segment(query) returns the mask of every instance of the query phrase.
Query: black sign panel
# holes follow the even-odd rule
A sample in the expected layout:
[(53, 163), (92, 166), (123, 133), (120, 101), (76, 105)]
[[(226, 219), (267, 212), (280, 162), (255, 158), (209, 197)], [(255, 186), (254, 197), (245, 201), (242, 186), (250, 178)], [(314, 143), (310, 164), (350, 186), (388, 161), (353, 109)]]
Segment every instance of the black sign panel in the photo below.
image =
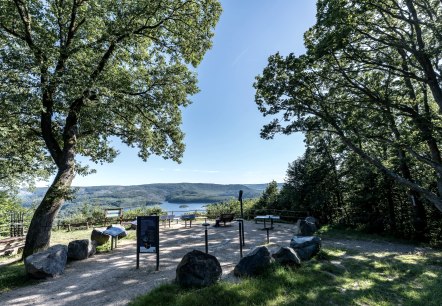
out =
[(139, 266), (139, 253), (157, 253), (157, 271), (159, 267), (159, 216), (138, 216), (137, 219), (137, 269)]

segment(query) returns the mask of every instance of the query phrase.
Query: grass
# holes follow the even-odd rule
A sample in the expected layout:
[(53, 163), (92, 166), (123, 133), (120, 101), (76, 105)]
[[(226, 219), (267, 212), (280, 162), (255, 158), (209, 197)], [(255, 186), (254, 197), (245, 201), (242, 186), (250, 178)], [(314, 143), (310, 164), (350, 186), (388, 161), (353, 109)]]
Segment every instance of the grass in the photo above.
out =
[[(238, 283), (222, 282), (210, 287), (201, 289), (183, 289), (174, 284), (160, 286), (149, 293), (134, 300), (131, 305), (185, 306), (250, 305), (391, 305), (442, 305), (442, 296), (439, 291), (442, 286), (442, 252), (407, 254), (400, 255), (375, 252), (369, 254), (333, 248), (324, 248), (316, 258), (303, 264), (299, 269), (287, 269), (275, 265), (260, 277), (244, 279)], [(25, 274), (23, 264), (19, 262), (6, 266), (0, 267), (0, 294), (17, 287), (35, 284)], [(52, 233), (52, 244), (67, 244), (72, 240), (89, 238), (90, 230), (68, 231), (56, 231)], [(331, 229), (321, 229), (321, 235), (329, 237), (342, 237), (343, 232)], [(377, 240), (374, 236), (357, 234), (351, 237), (366, 240)], [(128, 231), (128, 239), (135, 239), (135, 231)], [(344, 238), (349, 238), (346, 233)]]
[(369, 233), (365, 233), (362, 231), (353, 229), (337, 228), (332, 226), (326, 225), (328, 226), (323, 226), (318, 230), (317, 235), (323, 238), (333, 238), (355, 240), (362, 240), (382, 242), (390, 242), (406, 244), (415, 244), (417, 242), (398, 238), (391, 235), (382, 235)]
[[(6, 292), (15, 288), (34, 284), (39, 281), (30, 279), (26, 274), (23, 262), (20, 259), (22, 254), (18, 254), (13, 256), (0, 256), (0, 263), (2, 263), (17, 259), (19, 261), (11, 264), (0, 266), (0, 294)], [(70, 241), (90, 238), (91, 229), (87, 229), (83, 230), (77, 230), (68, 232), (64, 230), (53, 231), (51, 235), (51, 245), (60, 244), (68, 245)], [(110, 241), (104, 245), (97, 247), (97, 252), (102, 253), (110, 251)], [(136, 235), (136, 231), (128, 231), (128, 236), (123, 239), (125, 240), (135, 240)]]
[(385, 256), (381, 253), (375, 253), (368, 255), (336, 249), (324, 249), (317, 258), (305, 263), (298, 269), (287, 269), (276, 265), (261, 277), (246, 279), (238, 283), (221, 282), (209, 288), (185, 290), (174, 284), (164, 285), (132, 301), (131, 305), (185, 306), (212, 305), (210, 306), (226, 305), (334, 305), (442, 305), (442, 296), (439, 291), (442, 286), (442, 261), (437, 261), (441, 254), (431, 256), (420, 254), (394, 255)]
[(8, 291), (14, 288), (32, 284), (36, 283), (37, 281), (31, 279), (26, 275), (23, 262), (21, 261), (9, 265), (0, 267), (0, 294), (4, 292)]

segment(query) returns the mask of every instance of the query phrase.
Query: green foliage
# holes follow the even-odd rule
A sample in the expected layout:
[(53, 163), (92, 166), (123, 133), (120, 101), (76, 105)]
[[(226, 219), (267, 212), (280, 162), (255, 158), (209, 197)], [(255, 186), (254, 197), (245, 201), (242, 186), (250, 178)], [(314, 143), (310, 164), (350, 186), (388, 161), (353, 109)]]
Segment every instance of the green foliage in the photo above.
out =
[(9, 237), (10, 233), (10, 223), (11, 213), (14, 214), (22, 213), (24, 218), (24, 222), (25, 228), (29, 224), (29, 220), (32, 214), (33, 208), (23, 208), (20, 204), (19, 200), (15, 197), (11, 196), (11, 195), (4, 191), (0, 191), (0, 237), (4, 236)]
[[(429, 202), (442, 212), (442, 159), (440, 147), (442, 140), (439, 131), (441, 127), (440, 112), (442, 108), (442, 88), (439, 74), (442, 51), (439, 44), (441, 32), (440, 23), (442, 19), (441, 2), (419, 0), (402, 2), (394, 0), (384, 1), (380, 4), (374, 1), (318, 0), (317, 22), (305, 35), (306, 54), (298, 57), (292, 54), (286, 57), (276, 54), (270, 57), (268, 64), (255, 83), (257, 106), (264, 115), (272, 115), (275, 119), (262, 128), (262, 137), (268, 139), (277, 133), (289, 134), (296, 132), (305, 132), (310, 138), (319, 137), (324, 133), (333, 135), (347, 151), (351, 151), (369, 164)], [(419, 218), (423, 217), (422, 212), (416, 212)]]
[(269, 57), (269, 63), (255, 82), (257, 107), (265, 115), (275, 118), (262, 129), (261, 136), (269, 140), (277, 133), (289, 134), (297, 132), (306, 133), (307, 154), (290, 166), (289, 173), (295, 179), (287, 182), (280, 195), (285, 207), (311, 208), (324, 222), (337, 222), (372, 232), (393, 232), (405, 237), (434, 242), (440, 237), (440, 226), (442, 210), (442, 174), (441, 135), (442, 85), (439, 72), (442, 53), (440, 46), (442, 7), (441, 1), (377, 1), (319, 0), (317, 8), (317, 22), (305, 35), (306, 54), (300, 56), (275, 54)]
[(279, 193), (277, 182), (273, 180), (273, 181), (268, 184), (266, 188), (257, 202), (255, 206), (256, 208), (279, 209), (278, 203), (278, 199)]
[[(91, 224), (98, 224), (103, 223), (105, 216), (105, 207), (97, 206), (86, 203), (84, 203), (79, 207), (75, 208), (69, 211), (69, 213), (63, 215), (60, 219), (61, 222), (67, 224), (73, 224), (89, 222)], [(123, 213), (123, 219), (134, 219), (138, 216), (161, 215), (166, 213), (158, 206), (147, 206), (143, 207), (139, 207), (134, 209), (125, 210)]]
[(26, 273), (23, 262), (19, 262), (13, 264), (2, 266), (0, 268), (0, 294), (11, 290), (17, 287), (34, 284), (37, 282), (29, 278)]
[[(232, 185), (188, 183), (176, 183), (172, 184), (152, 184), (128, 186), (100, 186), (82, 187), (76, 188), (75, 198), (69, 201), (66, 201), (60, 213), (62, 213), (86, 202), (96, 206), (110, 206), (120, 208), (131, 208), (146, 205), (160, 204), (166, 200), (173, 203), (186, 203), (192, 200), (185, 195), (189, 194), (193, 194), (192, 201), (199, 203), (205, 203), (218, 202), (232, 198), (237, 198), (239, 189), (244, 191), (244, 198), (254, 198), (260, 195), (261, 192), (253, 185), (250, 187), (242, 185), (230, 184)], [(34, 192), (29, 192), (21, 197), (26, 207), (31, 203), (41, 201), (48, 188), (36, 188)]]
[[(214, 29), (222, 9), (216, 0), (197, 0), (183, 3), (177, 0), (140, 2), (130, 1), (122, 5), (112, 1), (63, 2), (46, 5), (45, 1), (35, 0), (24, 3), (2, 2), (0, 13), (0, 53), (2, 60), (1, 102), (5, 120), (9, 120), (18, 131), (4, 128), (2, 142), (18, 134), (26, 135), (27, 149), (43, 162), (49, 154), (58, 166), (64, 143), (71, 135), (63, 131), (72, 124), (78, 129), (74, 132), (76, 137), (75, 152), (88, 157), (95, 162), (108, 162), (113, 160), (118, 152), (110, 146), (110, 136), (119, 137), (126, 145), (139, 147), (139, 156), (145, 160), (151, 153), (178, 161), (184, 149), (182, 133), (179, 128), (181, 121), (180, 107), (189, 105), (188, 96), (198, 92), (195, 74), (189, 69), (190, 65), (196, 67), (211, 44)], [(78, 166), (77, 173), (87, 173), (87, 169)], [(19, 150), (10, 150), (14, 157), (19, 157)], [(39, 116), (42, 111), (53, 116), (49, 117)], [(52, 130), (45, 129), (45, 124), (51, 124)], [(41, 129), (40, 120), (45, 123)]]
[(68, 224), (72, 224), (83, 223), (88, 222), (92, 224), (96, 224), (102, 222), (105, 216), (104, 213), (104, 209), (86, 202), (81, 204), (82, 205), (66, 212), (59, 218), (62, 223)]
[(434, 256), (430, 255), (415, 254), (386, 256), (382, 253), (360, 254), (337, 249), (324, 249), (317, 258), (305, 263), (298, 269), (287, 269), (276, 266), (260, 277), (244, 279), (238, 283), (221, 282), (210, 287), (199, 289), (182, 289), (174, 284), (163, 285), (153, 290), (148, 294), (135, 299), (130, 305), (149, 305), (153, 304), (163, 306), (172, 305), (176, 306), (197, 305), (320, 305), (326, 304), (343, 305), (363, 304), (368, 305), (438, 305), (442, 303), (442, 299), (438, 291), (442, 283), (441, 279), (442, 273), (440, 269), (433, 269)]
[[(112, 162), (119, 152), (112, 146), (111, 140), (116, 138), (131, 147), (136, 147), (140, 158), (145, 160), (152, 154), (179, 162), (184, 151), (181, 109), (191, 103), (189, 96), (198, 93), (196, 74), (194, 70), (210, 47), (214, 28), (222, 11), (218, 0), (164, 0), (142, 1), (132, 0), (122, 3), (113, 0), (61, 1), (30, 0), (14, 2), (4, 0), (0, 4), (0, 106), (1, 111), (0, 134), (0, 173), (5, 173), (7, 178), (0, 177), (0, 186), (17, 179), (20, 168), (26, 168), (24, 175), (31, 173), (34, 165), (45, 174), (56, 173), (54, 180), (33, 217), (24, 251), (25, 256), (49, 245), (49, 230), (70, 189), (71, 184), (76, 174), (86, 175), (93, 171), (79, 164), (75, 157), (79, 154), (96, 163)], [(11, 164), (11, 160), (17, 163), (11, 174), (1, 168)], [(17, 147), (9, 142), (22, 140)]]
[(7, 193), (3, 191), (0, 191), (0, 223), (4, 223), (4, 220), (6, 220), (9, 212), (21, 212), (25, 211), (25, 209), (21, 207), (20, 203), (19, 203), (18, 199), (11, 196)]
[(124, 211), (124, 218), (127, 219), (136, 219), (137, 216), (143, 216), (158, 215), (158, 216), (166, 214), (166, 212), (162, 210), (159, 206), (148, 206), (140, 208), (132, 209)]
[[(206, 206), (207, 217), (211, 219), (215, 219), (222, 214), (227, 213), (234, 213), (236, 218), (241, 216), (240, 206), (240, 202), (237, 200), (230, 200), (228, 201), (210, 204)], [(243, 199), (243, 210), (244, 218), (248, 218), (254, 214), (252, 212), (255, 207), (257, 199)]]

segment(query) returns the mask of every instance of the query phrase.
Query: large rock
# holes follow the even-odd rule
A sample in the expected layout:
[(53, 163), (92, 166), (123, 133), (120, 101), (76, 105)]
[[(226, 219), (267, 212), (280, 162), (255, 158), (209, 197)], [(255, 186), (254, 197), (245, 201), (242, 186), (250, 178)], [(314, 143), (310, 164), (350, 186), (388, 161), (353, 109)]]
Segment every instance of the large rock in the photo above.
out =
[(303, 236), (312, 236), (317, 230), (316, 221), (317, 220), (312, 217), (308, 217), (299, 222), (299, 231), (298, 235)]
[(318, 221), (315, 217), (309, 216), (305, 218), (305, 220), (306, 222), (313, 223), (318, 227), (319, 222)]
[(292, 249), (288, 247), (281, 247), (276, 253), (272, 254), (272, 256), (275, 260), (277, 262), (281, 264), (281, 265), (296, 266), (300, 266), (301, 264), (301, 260), (296, 252)]
[(91, 235), (91, 240), (95, 241), (97, 244), (98, 245), (103, 245), (109, 241), (110, 236), (106, 234), (105, 234), (102, 232), (106, 229), (93, 229)]
[(298, 255), (301, 260), (304, 261), (310, 260), (311, 258), (319, 253), (321, 246), (321, 240), (320, 238), (316, 236), (304, 237), (299, 236), (295, 236), (291, 239), (290, 246)]
[(183, 257), (176, 270), (176, 282), (183, 287), (203, 287), (211, 285), (215, 283), (220, 279), (222, 272), (220, 264), (216, 257), (194, 249)]
[(274, 260), (270, 255), (268, 248), (264, 246), (256, 248), (251, 252), (241, 259), (239, 263), (235, 266), (234, 271), (234, 275), (239, 277), (246, 276), (254, 276), (262, 273), (265, 269), (269, 267)]
[(96, 252), (96, 242), (89, 239), (85, 239), (83, 240), (75, 240), (70, 242), (68, 246), (68, 251), (67, 255), (69, 259), (78, 260), (82, 260), (94, 255)]
[(49, 277), (56, 277), (64, 273), (65, 266), (67, 261), (67, 251), (68, 247), (65, 245), (54, 245), (46, 250), (31, 255), (27, 257), (24, 262), (26, 271), (30, 276), (34, 278), (41, 279)]

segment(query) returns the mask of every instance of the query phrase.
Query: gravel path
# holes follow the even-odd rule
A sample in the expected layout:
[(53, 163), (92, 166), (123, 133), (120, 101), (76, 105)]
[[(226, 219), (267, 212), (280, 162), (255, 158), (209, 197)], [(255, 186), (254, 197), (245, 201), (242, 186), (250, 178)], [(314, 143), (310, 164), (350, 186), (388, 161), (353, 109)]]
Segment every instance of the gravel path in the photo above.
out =
[[(86, 260), (69, 262), (63, 275), (57, 278), (39, 282), (35, 285), (19, 288), (0, 295), (0, 305), (73, 305), (77, 306), (96, 305), (125, 305), (134, 298), (149, 291), (160, 284), (172, 281), (175, 276), (175, 270), (182, 257), (188, 252), (194, 249), (204, 251), (204, 230), (202, 226), (197, 224), (188, 229), (179, 224), (175, 224), (170, 228), (160, 228), (160, 271), (155, 271), (156, 256), (152, 254), (140, 254), (140, 269), (136, 269), (136, 247), (134, 242), (122, 240), (117, 248), (111, 252), (97, 255)], [(209, 227), (209, 253), (216, 256), (220, 262), (223, 272), (222, 278), (226, 280), (235, 280), (233, 269), (240, 258), (239, 248), (238, 227), (235, 222), (231, 226), (215, 228)], [(323, 245), (332, 247), (358, 250), (362, 252), (381, 251), (399, 253), (422, 252), (422, 248), (411, 246), (380, 242), (330, 239), (323, 241)], [(255, 224), (251, 222), (245, 222), (245, 233), (246, 245), (244, 249), (244, 255), (253, 248), (266, 242), (266, 231), (262, 229), (262, 224)], [(281, 246), (288, 246), (295, 229), (294, 225), (280, 224), (275, 224), (275, 229), (270, 232), (270, 248), (275, 249)]]

